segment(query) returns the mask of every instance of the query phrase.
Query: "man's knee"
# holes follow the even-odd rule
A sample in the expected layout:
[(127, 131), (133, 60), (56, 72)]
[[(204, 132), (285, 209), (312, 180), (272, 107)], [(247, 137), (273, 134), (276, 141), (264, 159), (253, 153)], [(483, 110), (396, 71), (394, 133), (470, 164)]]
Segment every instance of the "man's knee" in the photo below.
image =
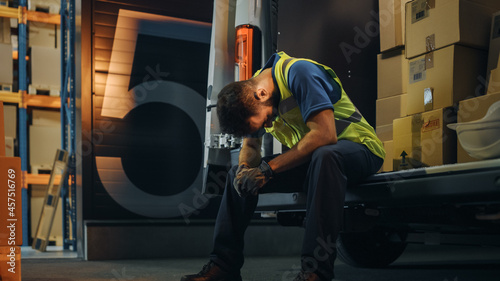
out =
[(312, 155), (312, 161), (319, 161), (323, 162), (326, 161), (326, 163), (339, 164), (341, 160), (342, 156), (333, 146), (334, 145), (327, 145), (320, 147), (315, 150)]

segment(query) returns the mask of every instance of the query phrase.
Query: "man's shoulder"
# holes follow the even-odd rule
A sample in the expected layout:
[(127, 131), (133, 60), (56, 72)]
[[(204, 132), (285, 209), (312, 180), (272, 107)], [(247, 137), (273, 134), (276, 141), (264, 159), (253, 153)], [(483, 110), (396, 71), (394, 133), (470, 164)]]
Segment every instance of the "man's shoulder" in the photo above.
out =
[(290, 67), (290, 71), (299, 72), (306, 72), (307, 74), (307, 71), (315, 71), (319, 69), (317, 65), (307, 60), (299, 59), (298, 59), (294, 61)]

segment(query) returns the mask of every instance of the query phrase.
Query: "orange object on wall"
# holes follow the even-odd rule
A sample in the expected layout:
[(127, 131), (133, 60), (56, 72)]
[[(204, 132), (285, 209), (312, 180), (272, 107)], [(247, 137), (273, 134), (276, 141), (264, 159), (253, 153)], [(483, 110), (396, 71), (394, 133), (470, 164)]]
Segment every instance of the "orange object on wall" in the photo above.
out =
[(236, 28), (236, 32), (235, 57), (237, 68), (239, 81), (246, 80), (252, 77), (253, 73), (253, 68), (252, 70), (253, 62), (253, 53), (254, 27), (250, 25), (242, 25), (237, 27)]

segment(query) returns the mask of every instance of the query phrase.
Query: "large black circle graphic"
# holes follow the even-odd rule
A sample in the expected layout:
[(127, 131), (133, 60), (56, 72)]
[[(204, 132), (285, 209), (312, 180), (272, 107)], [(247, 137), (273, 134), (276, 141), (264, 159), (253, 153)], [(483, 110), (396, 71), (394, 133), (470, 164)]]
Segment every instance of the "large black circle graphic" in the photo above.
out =
[(203, 153), (201, 136), (196, 125), (189, 115), (181, 109), (173, 105), (159, 102), (154, 102), (141, 105), (130, 111), (123, 119), (130, 141), (124, 150), (122, 157), (122, 163), (124, 171), (129, 179), (135, 186), (143, 191), (153, 195), (166, 196), (177, 194), (186, 190), (196, 178), (201, 168)]

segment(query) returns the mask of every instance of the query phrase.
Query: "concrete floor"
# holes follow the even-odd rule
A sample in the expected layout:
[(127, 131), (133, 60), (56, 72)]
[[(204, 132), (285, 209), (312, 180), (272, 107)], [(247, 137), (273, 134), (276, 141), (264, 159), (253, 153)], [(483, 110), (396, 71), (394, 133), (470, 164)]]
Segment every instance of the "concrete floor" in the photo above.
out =
[[(403, 255), (390, 267), (382, 269), (362, 269), (349, 266), (339, 261), (336, 262), (336, 280), (351, 281), (484, 281), (500, 281), (500, 248), (488, 248), (445, 246), (432, 246), (410, 245)], [(85, 261), (71, 258), (47, 259), (30, 259), (22, 259), (22, 281), (29, 281), (53, 280), (58, 281), (79, 281), (88, 280), (101, 281), (108, 280), (117, 281), (132, 280), (136, 281), (149, 280), (179, 281), (180, 277), (185, 274), (198, 272), (207, 259), (175, 259), (141, 260)], [(247, 259), (242, 271), (243, 281), (292, 281), (300, 265), (298, 257), (253, 257)]]

